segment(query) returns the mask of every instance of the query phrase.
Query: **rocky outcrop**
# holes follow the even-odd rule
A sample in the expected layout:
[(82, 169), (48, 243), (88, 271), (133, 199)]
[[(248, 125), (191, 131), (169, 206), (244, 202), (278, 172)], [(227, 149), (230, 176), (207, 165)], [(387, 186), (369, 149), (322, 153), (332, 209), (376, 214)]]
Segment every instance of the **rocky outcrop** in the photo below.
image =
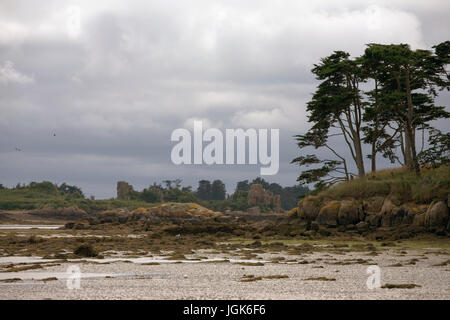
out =
[(337, 230), (355, 230), (360, 233), (365, 233), (371, 230), (375, 231), (378, 228), (394, 230), (398, 228), (414, 233), (428, 231), (441, 235), (450, 233), (450, 214), (448, 204), (445, 200), (433, 201), (430, 205), (425, 204), (409, 203), (397, 204), (389, 197), (385, 198), (381, 197), (374, 197), (362, 200), (351, 199), (339, 200), (326, 200), (317, 196), (307, 196), (299, 202), (298, 207), (288, 211), (291, 215), (297, 219), (305, 221), (311, 225), (315, 225), (325, 227), (337, 227)]
[(133, 186), (124, 181), (121, 181), (117, 182), (117, 199), (124, 200), (129, 200), (131, 199), (131, 195), (133, 192)]
[(449, 212), (447, 204), (443, 201), (433, 201), (425, 214), (424, 221), (424, 226), (431, 231), (442, 229), (446, 229), (446, 227), (449, 222)]
[(342, 200), (341, 203), (338, 214), (338, 223), (341, 225), (355, 224), (363, 220), (364, 218), (364, 214), (363, 209), (361, 204), (354, 200)]
[(384, 197), (376, 196), (374, 197), (373, 197), (363, 200), (363, 204), (364, 210), (367, 214), (375, 214), (379, 213), (383, 205), (385, 199)]
[(380, 212), (381, 223), (379, 224), (383, 227), (394, 227), (402, 225), (413, 225), (419, 226), (420, 217), (416, 219), (415, 217), (425, 212), (427, 207), (426, 205), (418, 205), (413, 203), (409, 203), (398, 206), (395, 205), (390, 199), (386, 199)]
[(315, 221), (317, 224), (322, 225), (335, 226), (337, 225), (338, 213), (342, 204), (338, 201), (331, 201), (327, 203), (320, 209), (320, 210)]
[(298, 209), (298, 213), (299, 217), (307, 220), (311, 221), (315, 220), (319, 212), (320, 207), (321, 203), (319, 198), (315, 196), (308, 196), (299, 202)]
[(252, 206), (261, 205), (267, 206), (271, 206), (275, 212), (281, 212), (281, 202), (280, 195), (275, 195), (270, 191), (264, 189), (261, 184), (251, 184), (248, 195), (248, 205)]
[(274, 211), (276, 212), (280, 212), (281, 210), (281, 196), (279, 195), (273, 195), (272, 203)]
[(381, 226), (384, 227), (388, 227), (397, 226), (401, 224), (402, 224), (403, 219), (406, 215), (407, 213), (404, 209), (404, 208), (396, 206), (390, 199), (385, 199), (383, 206), (380, 213), (381, 217)]
[(357, 223), (355, 227), (356, 227), (357, 231), (359, 231), (361, 233), (369, 231), (369, 224), (366, 222), (362, 221), (358, 223)]
[(252, 184), (250, 187), (248, 195), (248, 205), (264, 204), (265, 200), (265, 191), (261, 184)]

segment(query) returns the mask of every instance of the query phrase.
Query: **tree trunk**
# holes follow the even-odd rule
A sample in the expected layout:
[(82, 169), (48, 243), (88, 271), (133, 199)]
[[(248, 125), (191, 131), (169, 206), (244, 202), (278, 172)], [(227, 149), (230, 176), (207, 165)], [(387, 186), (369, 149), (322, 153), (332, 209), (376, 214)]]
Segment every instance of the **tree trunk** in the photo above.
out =
[(413, 170), (411, 149), (411, 145), (410, 136), (407, 132), (408, 132), (408, 129), (406, 125), (404, 127), (404, 163), (408, 170), (408, 171), (412, 171)]
[(409, 69), (408, 66), (405, 70), (405, 84), (407, 100), (408, 110), (407, 115), (406, 128), (405, 133), (408, 138), (409, 142), (409, 146), (411, 158), (410, 166), (408, 166), (408, 171), (415, 171), (416, 175), (420, 175), (420, 170), (418, 162), (416, 147), (415, 139), (414, 120), (414, 112), (411, 93), (409, 74)]
[(364, 165), (363, 156), (360, 138), (359, 136), (355, 136), (354, 139), (354, 143), (356, 159), (356, 163), (358, 171), (358, 176), (360, 177), (364, 177), (365, 175), (365, 170)]
[(371, 169), (372, 173), (375, 173), (376, 171), (376, 156), (377, 152), (376, 147), (376, 141), (373, 141), (372, 143), (371, 160)]

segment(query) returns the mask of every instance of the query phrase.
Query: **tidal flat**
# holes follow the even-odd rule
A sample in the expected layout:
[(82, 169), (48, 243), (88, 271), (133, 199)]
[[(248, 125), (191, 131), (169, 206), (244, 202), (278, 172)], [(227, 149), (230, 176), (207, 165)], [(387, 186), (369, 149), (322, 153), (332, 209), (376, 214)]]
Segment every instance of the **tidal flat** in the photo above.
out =
[[(450, 244), (447, 238), (431, 238), (390, 241), (371, 241), (361, 238), (326, 238), (311, 240), (278, 237), (267, 239), (258, 239), (242, 237), (223, 237), (212, 235), (173, 235), (143, 232), (132, 228), (117, 228), (97, 230), (76, 230), (61, 228), (3, 228), (0, 234), (0, 299), (450, 299)], [(380, 287), (371, 289), (367, 285), (369, 266), (378, 266), (380, 271)], [(74, 268), (80, 272), (79, 288), (70, 288), (74, 280)]]

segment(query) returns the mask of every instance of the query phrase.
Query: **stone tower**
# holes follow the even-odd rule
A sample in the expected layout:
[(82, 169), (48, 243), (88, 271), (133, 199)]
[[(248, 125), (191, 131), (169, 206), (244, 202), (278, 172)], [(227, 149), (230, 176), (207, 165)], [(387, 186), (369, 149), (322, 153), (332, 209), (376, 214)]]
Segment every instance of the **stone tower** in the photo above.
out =
[(133, 186), (124, 181), (120, 181), (118, 182), (117, 183), (117, 199), (124, 200), (129, 200), (131, 199), (131, 195), (134, 190), (133, 191)]

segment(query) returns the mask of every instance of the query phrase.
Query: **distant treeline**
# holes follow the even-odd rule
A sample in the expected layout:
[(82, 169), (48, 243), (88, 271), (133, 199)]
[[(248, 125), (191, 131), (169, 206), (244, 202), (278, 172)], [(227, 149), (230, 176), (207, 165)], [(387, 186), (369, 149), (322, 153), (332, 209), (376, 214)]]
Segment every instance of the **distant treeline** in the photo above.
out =
[[(200, 180), (197, 189), (193, 190), (193, 186), (181, 187), (182, 179), (168, 180), (164, 180), (161, 184), (154, 183), (141, 191), (132, 191), (130, 195), (130, 200), (136, 203), (140, 201), (148, 203), (171, 202), (191, 202), (198, 203), (213, 210), (220, 211), (229, 210), (245, 210), (249, 208), (248, 201), (248, 192), (251, 184), (261, 184), (263, 188), (270, 191), (274, 194), (280, 195), (282, 208), (287, 210), (296, 206), (299, 199), (306, 194), (309, 190), (308, 188), (300, 185), (289, 187), (283, 187), (276, 183), (270, 183), (259, 177), (251, 181), (247, 180), (239, 181), (236, 186), (235, 191), (231, 195), (226, 192), (225, 184), (219, 178), (213, 181), (205, 180)], [(17, 203), (23, 197), (29, 199), (47, 197), (52, 200), (52, 204), (57, 204), (62, 198), (65, 201), (73, 199), (85, 199), (85, 196), (80, 187), (63, 183), (59, 185), (46, 181), (42, 182), (32, 182), (28, 185), (19, 183), (13, 188), (7, 188), (0, 184), (0, 195), (4, 195), (4, 199), (12, 200), (0, 206), (4, 209), (27, 208), (22, 205), (17, 208)], [(265, 210), (270, 210), (270, 207), (264, 207)], [(46, 199), (41, 199), (44, 203)]]
[[(276, 183), (270, 183), (259, 177), (251, 181), (247, 180), (239, 181), (236, 186), (234, 193), (227, 194), (225, 185), (219, 178), (213, 181), (205, 180), (199, 180), (197, 189), (193, 190), (193, 186), (181, 187), (182, 179), (166, 180), (159, 184), (155, 183), (147, 188), (144, 188), (141, 192), (137, 191), (133, 191), (131, 195), (131, 200), (139, 200), (149, 202), (196, 202), (214, 210), (222, 211), (227, 209), (234, 210), (244, 210), (248, 209), (248, 193), (251, 184), (261, 184), (263, 188), (275, 194), (280, 195), (282, 208), (287, 210), (296, 206), (299, 199), (309, 191), (308, 187), (297, 185), (290, 187), (283, 187)], [(266, 210), (272, 208), (262, 208)]]

